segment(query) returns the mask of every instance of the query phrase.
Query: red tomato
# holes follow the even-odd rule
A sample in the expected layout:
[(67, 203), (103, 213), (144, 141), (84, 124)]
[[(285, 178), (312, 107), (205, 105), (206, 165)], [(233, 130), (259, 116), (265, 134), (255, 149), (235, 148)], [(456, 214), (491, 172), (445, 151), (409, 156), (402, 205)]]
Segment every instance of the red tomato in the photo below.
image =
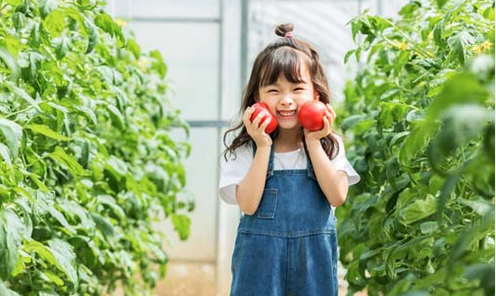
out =
[(268, 134), (272, 133), (276, 128), (277, 128), (278, 124), (276, 117), (270, 112), (268, 107), (265, 103), (259, 102), (251, 106), (255, 108), (255, 110), (251, 116), (250, 121), (252, 122), (259, 113), (262, 112), (264, 113), (263, 117), (260, 121), (260, 125), (259, 126), (264, 122), (266, 118), (270, 118), (270, 122), (264, 131)]
[(301, 107), (298, 115), (298, 119), (301, 125), (305, 128), (311, 131), (321, 130), (324, 124), (323, 119), (327, 110), (326, 105), (320, 101), (316, 100), (313, 100), (306, 103)]

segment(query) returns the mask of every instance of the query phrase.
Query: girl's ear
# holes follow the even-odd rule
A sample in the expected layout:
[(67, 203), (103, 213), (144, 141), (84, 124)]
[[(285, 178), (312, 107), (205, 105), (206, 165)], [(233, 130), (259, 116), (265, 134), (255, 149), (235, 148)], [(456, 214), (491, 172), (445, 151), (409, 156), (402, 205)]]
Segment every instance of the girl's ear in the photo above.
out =
[(320, 95), (315, 89), (314, 94), (314, 100), (319, 100), (320, 99)]

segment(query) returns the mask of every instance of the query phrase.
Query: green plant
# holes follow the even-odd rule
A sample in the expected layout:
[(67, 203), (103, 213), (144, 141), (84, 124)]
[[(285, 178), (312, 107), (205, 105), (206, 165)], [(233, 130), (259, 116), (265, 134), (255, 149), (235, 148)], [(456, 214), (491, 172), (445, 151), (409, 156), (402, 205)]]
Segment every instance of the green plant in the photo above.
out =
[(173, 126), (181, 128), (187, 133), (188, 127), (166, 98), (167, 85), (163, 82), (167, 69), (159, 52), (142, 53), (138, 44), (123, 33), (122, 27), (103, 11), (102, 3), (92, 0), (0, 0), (0, 295), (99, 295), (113, 291), (120, 281), (128, 295), (143, 295), (150, 292), (159, 276), (164, 276), (167, 259), (162, 247), (164, 236), (151, 227), (158, 214), (170, 218), (182, 240), (188, 237), (190, 220), (185, 213), (194, 208), (194, 203), (184, 191), (185, 175), (181, 160), (189, 154), (189, 144), (175, 141), (168, 134)]
[(349, 81), (345, 90), (344, 120), (338, 123), (349, 139), (347, 154), (363, 181), (351, 188), (349, 201), (337, 211), (339, 223), (340, 260), (347, 269), (346, 279), (350, 285), (350, 293), (366, 288), (369, 295), (494, 295), (494, 51), (494, 1), (439, 1), (411, 1), (401, 9), (397, 20), (370, 15), (366, 12), (350, 21), (354, 39), (360, 35), (364, 39), (346, 55), (345, 61), (354, 56), (364, 64), (354, 81)]

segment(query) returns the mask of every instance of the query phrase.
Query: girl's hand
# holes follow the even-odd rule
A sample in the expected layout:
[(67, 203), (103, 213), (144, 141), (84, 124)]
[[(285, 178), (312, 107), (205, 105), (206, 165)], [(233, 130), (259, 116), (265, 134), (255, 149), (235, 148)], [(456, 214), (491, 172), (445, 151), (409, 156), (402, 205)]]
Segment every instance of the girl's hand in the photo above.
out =
[(332, 126), (334, 121), (336, 117), (336, 114), (334, 110), (330, 104), (326, 104), (327, 110), (325, 115), (323, 119), (324, 125), (322, 129), (317, 131), (310, 131), (306, 129), (304, 130), (306, 142), (308, 146), (308, 144), (312, 144), (312, 142), (319, 142), (320, 139), (327, 136), (328, 135), (332, 132)]
[(254, 140), (257, 147), (272, 147), (272, 140), (269, 135), (265, 133), (265, 129), (270, 122), (270, 118), (268, 118), (259, 126), (260, 122), (263, 117), (264, 113), (262, 112), (259, 113), (252, 122), (250, 120), (251, 116), (256, 109), (252, 107), (248, 107), (245, 111), (242, 118), (244, 124), (250, 137)]

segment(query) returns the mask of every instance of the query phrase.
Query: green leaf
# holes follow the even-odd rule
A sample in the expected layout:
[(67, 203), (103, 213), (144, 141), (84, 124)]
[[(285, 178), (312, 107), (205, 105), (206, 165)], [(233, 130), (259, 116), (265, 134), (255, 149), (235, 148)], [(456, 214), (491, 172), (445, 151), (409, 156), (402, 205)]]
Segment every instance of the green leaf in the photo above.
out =
[(78, 278), (77, 274), (76, 261), (76, 256), (73, 250), (73, 247), (68, 243), (60, 239), (52, 239), (47, 242), (61, 269), (70, 281), (71, 283), (75, 285), (77, 291)]
[(391, 147), (395, 147), (402, 139), (410, 134), (410, 132), (408, 131), (404, 131), (399, 133), (398, 133), (394, 135), (391, 139), (389, 146)]
[(0, 129), (2, 132), (13, 159), (17, 158), (19, 148), (21, 143), (22, 135), (22, 127), (14, 122), (4, 118), (0, 118)]
[(22, 236), (21, 235), (23, 228), (21, 220), (14, 212), (9, 209), (0, 211), (0, 279), (9, 279), (18, 259), (18, 249), (21, 243)]
[(114, 72), (111, 67), (105, 66), (98, 66), (100, 67), (96, 67), (96, 69), (100, 74), (101, 76), (105, 81), (109, 85), (114, 83)]
[(15, 200), (14, 204), (20, 208), (20, 212), (22, 212), (22, 223), (23, 221), (22, 229), (23, 235), (26, 237), (30, 237), (32, 236), (33, 228), (33, 222), (31, 218), (31, 215), (33, 212), (31, 208), (29, 202), (28, 204), (29, 197), (24, 196), (20, 198), (15, 199), (17, 200)]
[(437, 207), (438, 215), (438, 219), (441, 220), (443, 216), (442, 215), (446, 205), (447, 201), (450, 197), (453, 190), (458, 182), (460, 176), (456, 175), (451, 175), (446, 178), (446, 179), (441, 190), (441, 192), (438, 198), (438, 203)]
[(55, 9), (47, 15), (47, 16), (42, 22), (43, 26), (47, 29), (53, 39), (54, 38), (59, 37), (66, 26), (64, 18), (65, 18), (65, 14), (63, 10), (61, 9)]
[(70, 48), (71, 44), (70, 40), (71, 41), (68, 37), (64, 36), (59, 36), (61, 37), (54, 38), (53, 41), (53, 45), (55, 48), (55, 52), (56, 56), (59, 60), (63, 58), (68, 52)]
[(348, 63), (349, 57), (356, 51), (354, 50), (350, 50), (345, 54), (344, 61), (345, 64)]
[(88, 213), (86, 209), (76, 202), (71, 200), (63, 199), (59, 199), (58, 204), (65, 214), (70, 216), (75, 221), (79, 221), (78, 225), (75, 227), (82, 228), (87, 231), (90, 231), (94, 229), (95, 225), (94, 221), (90, 218)]
[(446, 44), (445, 40), (443, 38), (443, 31), (444, 29), (443, 24), (444, 24), (443, 22), (439, 22), (434, 26), (433, 33), (433, 37), (436, 44), (438, 46), (441, 48), (445, 48)]
[(181, 214), (172, 214), (171, 216), (171, 220), (174, 226), (174, 228), (178, 233), (181, 240), (185, 240), (189, 237), (191, 220), (190, 219), (190, 218), (185, 215)]
[(119, 218), (119, 220), (125, 223), (126, 219), (126, 215), (123, 209), (118, 205), (113, 197), (109, 195), (99, 195), (97, 198), (98, 202), (99, 202), (110, 207), (115, 215)]
[(37, 124), (32, 124), (25, 127), (25, 128), (44, 135), (51, 138), (58, 140), (64, 141), (68, 141), (72, 139), (59, 134), (48, 127), (49, 126)]
[(466, 268), (464, 273), (466, 278), (470, 280), (478, 279), (480, 283), (485, 292), (485, 295), (495, 295), (495, 266), (494, 262), (492, 263), (483, 263), (475, 264), (471, 265)]
[(427, 290), (414, 290), (403, 293), (397, 295), (399, 296), (429, 296), (432, 294)]
[(0, 277), (0, 295), (3, 296), (21, 296), (18, 293), (7, 288), (5, 284)]
[(493, 22), (495, 21), (495, 10), (494, 6), (486, 8), (486, 9), (483, 14), (484, 18), (485, 18)]
[(411, 134), (407, 136), (406, 140), (401, 148), (399, 160), (401, 164), (407, 166), (412, 158), (425, 148), (436, 133), (439, 127), (439, 123), (438, 119), (444, 111), (453, 105), (458, 104), (483, 103), (489, 96), (485, 88), (482, 88), (476, 77), (472, 74), (468, 73), (459, 73), (450, 78), (447, 82), (441, 93), (434, 100), (427, 110), (424, 120), (415, 128)]
[(386, 29), (392, 26), (391, 23), (381, 16), (377, 15), (373, 16), (370, 16), (371, 23), (375, 31), (379, 31), (380, 32), (375, 32), (378, 34)]
[(429, 234), (434, 232), (439, 229), (439, 225), (437, 222), (433, 221), (427, 221), (429, 222), (425, 222), (420, 225), (421, 233), (424, 234)]
[(125, 127), (125, 121), (123, 116), (119, 110), (114, 106), (110, 104), (107, 104), (107, 107), (110, 112), (110, 116), (112, 120), (113, 123), (121, 130), (123, 130)]
[(29, 36), (28, 43), (29, 46), (34, 49), (38, 49), (40, 47), (41, 41), (41, 36), (40, 31), (41, 23), (39, 22), (34, 22), (34, 24), (31, 30), (31, 32)]
[(94, 213), (90, 213), (93, 220), (98, 229), (107, 237), (109, 237), (114, 236), (115, 232), (113, 225), (104, 217), (98, 214)]
[(26, 24), (26, 17), (24, 13), (18, 12), (16, 12), (12, 14), (12, 20), (14, 24), (14, 26), (18, 32), (22, 30)]
[(61, 147), (57, 146), (54, 151), (55, 152), (49, 153), (48, 156), (65, 167), (73, 174), (77, 176), (85, 176), (89, 174), (77, 161), (74, 157), (67, 154), (66, 153)]
[(111, 17), (107, 14), (103, 12), (96, 15), (94, 22), (95, 20), (95, 25), (102, 29), (104, 32), (108, 33), (113, 37), (117, 37), (118, 44), (121, 48), (125, 43), (125, 38), (122, 32), (122, 30), (120, 26), (115, 23)]
[(186, 172), (183, 165), (180, 163), (179, 162), (176, 168), (176, 173), (180, 182), (180, 183), (183, 188), (186, 184)]
[(462, 31), (449, 38), (448, 39), (448, 43), (454, 51), (455, 54), (461, 64), (465, 64), (465, 60), (466, 61), (468, 56), (467, 49), (470, 45), (474, 44), (475, 40), (473, 36), (467, 31)]
[(44, 192), (48, 192), (50, 191), (46, 186), (44, 183), (39, 180), (37, 175), (35, 174), (29, 174), (30, 179), (38, 186), (38, 188)]
[(42, 111), (38, 105), (38, 103), (24, 90), (16, 86), (12, 83), (11, 82), (7, 82), (7, 86), (10, 90), (23, 99), (31, 105), (37, 110), (40, 112), (42, 112)]
[(418, 199), (413, 202), (400, 211), (399, 216), (399, 221), (403, 224), (407, 225), (423, 219), (432, 215), (436, 212), (436, 201), (433, 195), (428, 194), (424, 200)]
[(396, 188), (396, 176), (398, 175), (400, 168), (397, 158), (393, 157), (389, 159), (386, 166), (386, 173), (387, 177), (393, 188)]
[(459, 147), (464, 145), (473, 138), (477, 137), (481, 134), (490, 118), (494, 118), (494, 114), (489, 114), (488, 110), (481, 106), (473, 104), (468, 105), (456, 105), (451, 107), (444, 111), (442, 115), (443, 123), (441, 130), (435, 138), (434, 137), (433, 149), (437, 149), (437, 155), (445, 156), (447, 155)]
[(59, 270), (64, 272), (63, 267), (61, 266), (50, 248), (35, 240), (32, 240), (24, 244), (23, 248), (25, 252), (29, 253), (33, 252), (39, 255), (45, 262), (58, 268)]
[(141, 50), (139, 45), (138, 44), (135, 40), (129, 38), (127, 41), (127, 43), (126, 48), (134, 55), (135, 59), (139, 59), (141, 54)]
[(81, 106), (76, 106), (75, 108), (79, 111), (81, 111), (86, 116), (91, 119), (92, 123), (96, 126), (98, 123), (97, 124), (97, 119), (96, 115), (93, 110), (87, 107)]
[(495, 122), (493, 121), (487, 126), (485, 136), (484, 134), (483, 145), (484, 151), (486, 155), (494, 163), (495, 159)]
[(44, 18), (59, 5), (59, 0), (40, 0), (39, 3), (39, 11), (42, 18)]
[(436, 0), (437, 4), (438, 4), (438, 8), (441, 9), (442, 9), (444, 5), (449, 1), (447, 0)]
[[(450, 260), (454, 262), (458, 261), (464, 254), (475, 251), (473, 248), (478, 248), (478, 244), (474, 244), (474, 243), (484, 239), (484, 241), (490, 232), (494, 231), (495, 217), (494, 207), (492, 210), (485, 214), (480, 222), (472, 225), (464, 230), (457, 238), (450, 255)], [(494, 254), (494, 247), (493, 252)]]
[(98, 33), (98, 28), (87, 18), (86, 17), (84, 23), (88, 30), (88, 45), (85, 54), (91, 53), (95, 47), (98, 41), (99, 36)]
[(61, 278), (49, 271), (45, 271), (44, 270), (43, 275), (47, 277), (50, 282), (52, 282), (58, 286), (60, 286), (59, 287), (64, 285), (64, 281)]
[(19, 6), (23, 3), (23, 0), (5, 0), (5, 3), (11, 5), (12, 7), (16, 7)]
[(77, 232), (73, 229), (73, 228), (68, 222), (62, 213), (57, 209), (53, 206), (49, 206), (48, 209), (49, 212), (51, 216), (57, 220), (66, 230), (74, 234)]
[(360, 122), (361, 122), (367, 118), (367, 115), (361, 115), (355, 114), (357, 115), (352, 115), (344, 119), (341, 124), (341, 128), (344, 130), (347, 130), (351, 128), (356, 124)]
[(111, 170), (117, 178), (121, 176), (125, 176), (128, 172), (128, 167), (127, 163), (119, 158), (112, 155), (107, 161), (107, 168)]
[[(11, 273), (12, 277), (15, 277), (20, 274), (26, 269), (26, 265), (23, 261), (27, 259), (22, 258), (25, 256), (22, 257), (17, 260), (17, 261), (16, 265)], [(29, 259), (26, 260), (31, 260), (30, 256)], [(21, 252), (24, 253), (26, 252)]]
[(167, 67), (164, 62), (161, 54), (160, 51), (156, 50), (154, 50), (150, 52), (150, 55), (153, 59), (154, 57), (154, 62), (152, 63), (152, 67), (159, 75), (159, 77), (163, 79), (165, 76), (167, 72)]
[(5, 162), (10, 168), (12, 172), (13, 175), (14, 173), (12, 163), (8, 147), (2, 143), (0, 143), (0, 155)]
[(413, 13), (418, 10), (418, 8), (422, 7), (422, 5), (420, 1), (410, 1), (409, 3), (402, 7), (398, 13), (398, 15), (401, 15), (408, 18), (413, 16)]
[(0, 44), (4, 45), (7, 50), (14, 58), (18, 57), (20, 51), (26, 49), (26, 45), (23, 44), (21, 40), (20, 40), (14, 36), (10, 35), (4, 37), (4, 39), (0, 41)]
[(15, 58), (7, 49), (7, 48), (0, 44), (0, 60), (10, 69), (11, 73), (12, 80), (16, 81), (20, 76), (22, 74)]
[(481, 216), (483, 216), (489, 212), (493, 207), (493, 205), (486, 201), (482, 199), (480, 200), (469, 200), (462, 198), (458, 198), (458, 202), (470, 208), (475, 212)]

